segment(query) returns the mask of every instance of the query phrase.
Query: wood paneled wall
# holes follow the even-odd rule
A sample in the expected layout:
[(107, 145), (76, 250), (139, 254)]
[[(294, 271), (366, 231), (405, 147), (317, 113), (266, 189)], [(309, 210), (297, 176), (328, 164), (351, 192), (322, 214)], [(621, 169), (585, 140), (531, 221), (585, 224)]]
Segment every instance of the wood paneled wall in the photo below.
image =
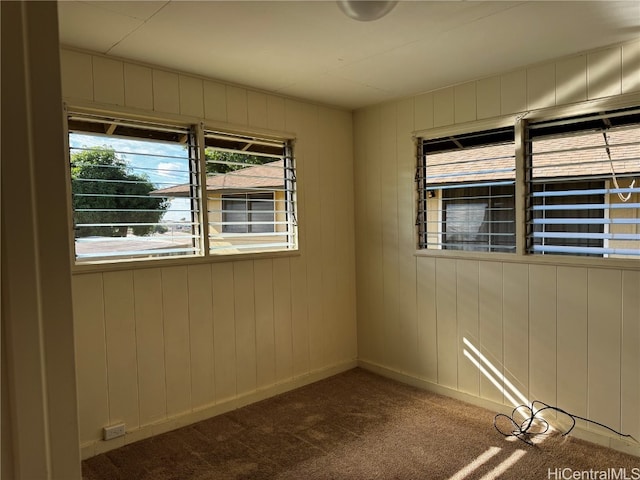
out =
[[(474, 259), (416, 255), (415, 201), (413, 132), (537, 109), (640, 91), (640, 40), (356, 111), (354, 117), (358, 352), (362, 364), (394, 376), (482, 403), (511, 405), (510, 396), (520, 403), (521, 399), (537, 399), (600, 422), (640, 438), (640, 267), (633, 261), (628, 269), (543, 264), (534, 258), (514, 257), (513, 261), (498, 261), (486, 256)], [(640, 456), (640, 448), (600, 436), (597, 428), (583, 425), (582, 435)], [(502, 383), (509, 382), (515, 389), (499, 390), (468, 355)], [(465, 339), (486, 359), (481, 361)]]
[[(171, 114), (174, 118), (197, 119), (295, 133), (300, 253), (287, 257), (244, 260), (240, 256), (228, 261), (156, 267), (142, 263), (139, 268), (74, 274), (73, 290), (79, 398), (80, 436), (85, 457), (255, 400), (356, 365), (356, 342), (352, 114), (201, 78), (76, 51), (61, 50), (63, 94), (66, 102), (154, 115)], [(100, 442), (102, 426), (125, 421), (128, 433), (124, 439)]]

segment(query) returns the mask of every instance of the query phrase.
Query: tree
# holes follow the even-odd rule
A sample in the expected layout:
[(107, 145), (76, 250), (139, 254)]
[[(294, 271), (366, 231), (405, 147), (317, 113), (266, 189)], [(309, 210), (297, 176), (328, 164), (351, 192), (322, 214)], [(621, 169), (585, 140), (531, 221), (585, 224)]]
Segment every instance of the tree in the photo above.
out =
[[(127, 235), (129, 226), (112, 226), (108, 224), (128, 224), (143, 223), (154, 224), (159, 222), (169, 204), (165, 198), (148, 196), (155, 188), (145, 175), (133, 174), (124, 160), (118, 157), (113, 149), (108, 147), (94, 147), (71, 155), (71, 170), (74, 218), (75, 225), (84, 224), (106, 224), (102, 226), (76, 227), (75, 237), (99, 236), (122, 237)], [(134, 235), (148, 235), (154, 231), (154, 225), (136, 225), (131, 228)]]
[[(244, 168), (250, 165), (261, 165), (274, 160), (267, 157), (263, 157), (240, 153), (216, 150), (206, 148), (205, 153), (207, 162), (206, 166), (207, 174), (223, 174)], [(245, 165), (235, 165), (234, 163), (240, 163)], [(226, 163), (227, 162), (231, 162), (232, 164)], [(226, 162), (224, 163), (217, 163), (219, 162)]]

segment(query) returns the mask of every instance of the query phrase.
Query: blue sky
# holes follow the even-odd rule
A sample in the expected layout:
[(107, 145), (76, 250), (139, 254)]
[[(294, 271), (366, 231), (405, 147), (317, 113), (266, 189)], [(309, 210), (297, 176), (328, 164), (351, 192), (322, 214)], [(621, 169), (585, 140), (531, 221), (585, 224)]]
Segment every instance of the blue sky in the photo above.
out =
[[(114, 149), (118, 157), (125, 161), (133, 174), (144, 174), (158, 189), (188, 183), (189, 179), (189, 163), (186, 147), (179, 145), (154, 141), (147, 141), (108, 136), (72, 133), (69, 136), (69, 143), (72, 154), (82, 148), (89, 148), (97, 146), (106, 146)], [(177, 221), (184, 217), (189, 218), (189, 213), (180, 210), (189, 210), (189, 201), (185, 199), (173, 199), (162, 221)]]

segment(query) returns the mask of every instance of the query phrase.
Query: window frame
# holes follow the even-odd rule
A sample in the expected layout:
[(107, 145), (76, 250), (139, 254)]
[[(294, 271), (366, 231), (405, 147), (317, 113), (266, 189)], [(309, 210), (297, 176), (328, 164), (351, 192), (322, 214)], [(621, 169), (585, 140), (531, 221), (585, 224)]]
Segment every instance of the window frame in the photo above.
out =
[[(244, 255), (272, 252), (295, 251), (299, 249), (297, 214), (297, 184), (295, 160), (293, 149), (294, 140), (278, 137), (259, 137), (221, 130), (203, 128), (203, 169), (204, 177), (202, 185), (207, 185), (203, 197), (207, 205), (207, 251), (210, 256), (226, 256), (225, 251), (236, 249), (246, 250)], [(211, 218), (212, 212), (215, 218), (223, 209), (220, 195), (220, 210), (209, 210), (209, 202), (217, 197), (209, 194), (210, 188), (207, 178), (207, 168), (208, 164), (220, 164), (232, 167), (244, 166), (240, 169), (228, 171), (223, 175), (230, 175), (224, 181), (222, 190), (232, 193), (241, 193), (252, 192), (257, 193), (272, 192), (274, 209), (274, 231), (270, 233), (254, 233), (248, 234), (216, 232), (215, 228), (221, 223), (222, 213), (218, 222)], [(264, 163), (253, 164), (247, 159), (215, 160), (209, 161), (206, 154), (207, 149), (224, 153), (261, 157)], [(277, 177), (267, 173), (274, 163), (281, 160), (283, 165), (276, 167), (281, 169), (282, 177), (278, 177), (278, 186), (270, 182)], [(250, 167), (267, 167), (258, 173), (251, 171), (246, 177), (238, 172), (248, 171)], [(270, 237), (270, 239), (251, 243), (246, 240), (251, 236), (260, 237)], [(225, 244), (225, 236), (235, 236), (238, 243), (231, 245)], [(211, 178), (216, 184), (215, 173)], [(285, 207), (279, 210), (278, 203)], [(242, 235), (246, 235), (247, 239), (242, 240)], [(249, 178), (249, 184), (244, 183)]]
[[(449, 127), (434, 129), (414, 135), (417, 149), (415, 178), (417, 189), (417, 202), (414, 202), (417, 239), (416, 254), (438, 254), (447, 256), (466, 255), (480, 255), (487, 254), (511, 257), (518, 252), (518, 230), (517, 199), (514, 197), (514, 207), (516, 214), (514, 221), (514, 229), (515, 243), (513, 252), (499, 251), (464, 250), (444, 248), (444, 211), (443, 198), (440, 199), (441, 206), (438, 211), (438, 221), (439, 227), (437, 232), (431, 232), (426, 228), (422, 229), (420, 224), (433, 223), (426, 218), (428, 210), (429, 189), (426, 183), (429, 174), (427, 163), (424, 159), (426, 155), (424, 144), (431, 142), (449, 142), (454, 143), (465, 137), (496, 137), (491, 141), (478, 143), (470, 146), (468, 150), (472, 151), (477, 147), (494, 147), (506, 143), (502, 138), (506, 135), (510, 135), (509, 130), (513, 130), (514, 146), (515, 152), (518, 138), (512, 118), (508, 117), (492, 121), (476, 122), (472, 125), (466, 125), (461, 128)], [(428, 248), (428, 236), (437, 234), (441, 248)], [(486, 182), (479, 180), (474, 182), (469, 186), (486, 188), (496, 183), (494, 179)], [(518, 182), (517, 167), (517, 153), (514, 160), (515, 177), (513, 181)], [(464, 186), (467, 182), (460, 182), (455, 189), (469, 188)], [(506, 179), (497, 183), (501, 184), (510, 181)], [(452, 149), (441, 149), (446, 153)], [(434, 153), (442, 153), (438, 151)]]
[[(67, 147), (69, 178), (68, 182), (70, 210), (73, 238), (73, 257), (75, 265), (114, 263), (176, 257), (187, 258), (198, 256), (201, 249), (201, 239), (199, 219), (200, 203), (196, 193), (199, 163), (197, 159), (196, 135), (193, 126), (164, 122), (141, 121), (101, 114), (80, 114), (70, 111), (67, 115)], [(154, 194), (163, 183), (161, 164), (167, 163), (180, 164), (180, 172), (188, 179), (189, 193), (189, 208), (186, 222), (166, 222), (183, 230), (186, 224), (189, 232), (186, 243), (165, 239), (169, 244), (159, 247), (148, 235), (152, 230), (139, 234), (135, 229), (154, 229), (161, 225), (165, 211), (154, 223), (136, 223), (135, 217), (142, 213), (143, 222), (149, 221), (144, 217), (150, 210), (129, 207), (126, 200), (143, 201), (138, 195), (126, 191), (128, 183), (144, 183), (155, 189), (146, 193), (145, 197), (156, 200), (161, 212), (167, 207), (166, 197)], [(74, 154), (105, 147), (114, 154), (124, 179), (104, 177), (73, 179), (73, 161)], [(81, 253), (78, 248), (82, 244), (95, 242), (89, 239), (81, 240), (86, 236), (92, 237), (97, 234), (82, 235), (78, 234), (82, 228), (97, 229), (103, 228), (126, 232), (124, 235), (97, 235), (100, 239), (121, 244), (128, 248), (122, 249), (115, 245), (103, 252)], [(99, 221), (92, 224), (76, 225), (76, 219), (84, 215), (95, 215), (107, 214), (111, 219), (111, 224)], [(89, 201), (85, 208), (77, 210), (75, 206), (77, 195), (91, 198), (97, 196), (106, 197), (111, 205), (105, 206), (99, 201)], [(88, 146), (72, 146), (71, 135), (93, 137)], [(76, 193), (74, 185), (78, 181), (96, 188)], [(111, 192), (101, 192), (100, 183), (120, 183)], [(127, 163), (127, 157), (141, 157), (145, 163)], [(178, 147), (185, 149), (184, 156), (165, 150)], [(96, 171), (112, 167), (99, 164), (92, 168)], [(149, 159), (159, 163), (157, 167), (145, 162)], [(150, 174), (156, 175), (155, 181), (151, 181)], [(171, 180), (163, 185), (172, 184)]]
[[(294, 145), (296, 137), (294, 133), (255, 128), (245, 129), (218, 124), (209, 125), (205, 120), (175, 115), (135, 114), (129, 109), (114, 106), (107, 110), (96, 106), (89, 102), (75, 102), (71, 104), (64, 102), (64, 139), (66, 162), (66, 179), (69, 245), (72, 273), (83, 273), (128, 270), (135, 268), (142, 268), (222, 262), (241, 260), (288, 257), (301, 255), (298, 223), (296, 162)], [(193, 129), (194, 134), (197, 166), (191, 172), (191, 177), (196, 177), (195, 194), (201, 205), (194, 221), (199, 232), (199, 253), (192, 255), (131, 258), (113, 260), (105, 259), (78, 262), (76, 256), (74, 229), (74, 212), (71, 188), (71, 173), (69, 129), (68, 119), (71, 115), (104, 117), (125, 122), (137, 122), (173, 126)], [(285, 169), (285, 184), (291, 186), (291, 192), (285, 196), (292, 207), (292, 211), (287, 211), (287, 218), (293, 218), (294, 227), (286, 233), (294, 247), (267, 251), (212, 254), (209, 248), (209, 237), (204, 226), (208, 225), (208, 212), (202, 202), (206, 202), (206, 166), (204, 133), (208, 128), (234, 135), (251, 136), (279, 141), (286, 145), (286, 153), (289, 167)]]
[[(544, 108), (530, 111), (519, 112), (509, 115), (459, 124), (413, 131), (413, 138), (416, 150), (416, 170), (419, 166), (420, 144), (421, 140), (481, 131), (508, 126), (515, 126), (516, 170), (515, 196), (516, 229), (516, 255), (497, 252), (475, 252), (419, 248), (420, 231), (416, 220), (415, 231), (416, 244), (414, 255), (420, 257), (442, 257), (532, 264), (604, 267), (640, 270), (640, 258), (628, 257), (622, 258), (577, 256), (571, 255), (536, 255), (527, 252), (527, 201), (526, 160), (527, 156), (526, 131), (527, 124), (531, 122), (558, 120), (571, 117), (630, 108), (640, 109), (640, 92), (612, 97), (585, 101), (575, 104)], [(414, 218), (417, 219), (421, 207), (416, 177), (413, 207)]]

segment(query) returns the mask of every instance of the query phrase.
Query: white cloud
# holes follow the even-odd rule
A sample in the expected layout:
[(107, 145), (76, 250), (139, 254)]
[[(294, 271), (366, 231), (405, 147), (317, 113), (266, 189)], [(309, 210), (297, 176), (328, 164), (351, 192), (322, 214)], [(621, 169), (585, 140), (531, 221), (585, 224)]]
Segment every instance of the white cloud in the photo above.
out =
[(185, 166), (178, 163), (172, 162), (162, 162), (157, 164), (157, 168), (156, 175), (169, 178), (175, 178), (176, 176), (183, 177), (189, 172), (185, 172)]
[(70, 148), (75, 149), (84, 149), (99, 146), (109, 147), (114, 149), (118, 157), (124, 160), (133, 173), (144, 175), (159, 188), (163, 188), (188, 182), (189, 178), (187, 152), (183, 145), (116, 137), (109, 137), (104, 135), (82, 134), (72, 133), (70, 137)]

